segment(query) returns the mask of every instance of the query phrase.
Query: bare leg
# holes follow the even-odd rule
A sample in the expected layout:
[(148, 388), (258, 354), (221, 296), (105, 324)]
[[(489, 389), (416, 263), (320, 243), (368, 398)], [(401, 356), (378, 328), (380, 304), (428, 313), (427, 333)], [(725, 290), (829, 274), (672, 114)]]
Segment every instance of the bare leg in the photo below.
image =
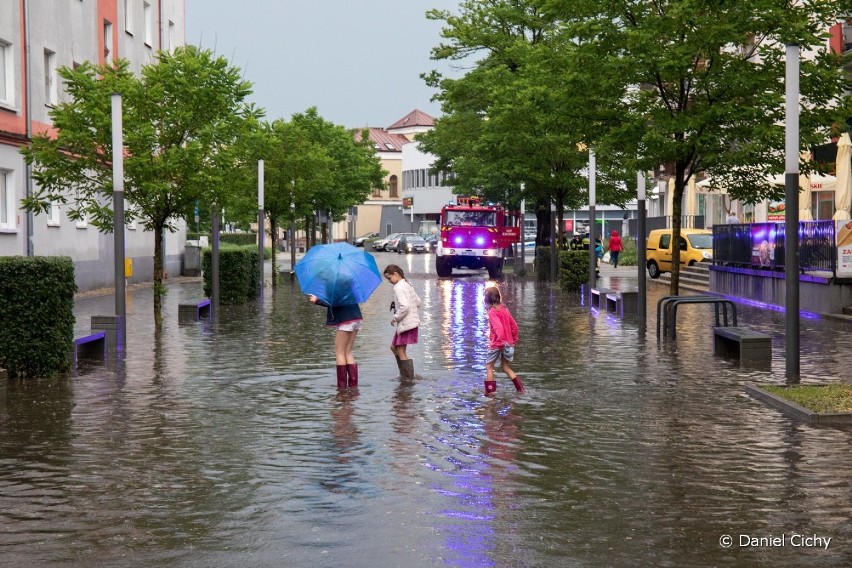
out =
[(396, 353), (397, 357), (401, 360), (406, 360), (408, 359), (407, 354), (407, 346), (405, 345), (398, 345), (400, 346), (396, 346)]
[[(347, 346), (349, 342), (349, 337), (350, 335), (354, 336), (354, 332), (350, 332), (337, 330), (335, 336), (335, 357), (337, 365), (345, 365), (351, 361), (347, 361)], [(349, 349), (351, 352), (351, 344)]]
[(355, 364), (355, 361), (353, 353), (353, 346), (358, 333), (358, 331), (354, 331), (350, 332), (342, 332), (346, 334), (344, 346), (344, 350), (345, 364)]
[(510, 379), (514, 380), (517, 376), (514, 371), (513, 371), (509, 365), (507, 360), (504, 357), (502, 363), (502, 368), (503, 372), (505, 372)]
[(487, 363), (486, 366), (487, 377), (486, 380), (490, 382), (490, 381), (494, 381), (494, 364), (493, 362), (491, 363)]

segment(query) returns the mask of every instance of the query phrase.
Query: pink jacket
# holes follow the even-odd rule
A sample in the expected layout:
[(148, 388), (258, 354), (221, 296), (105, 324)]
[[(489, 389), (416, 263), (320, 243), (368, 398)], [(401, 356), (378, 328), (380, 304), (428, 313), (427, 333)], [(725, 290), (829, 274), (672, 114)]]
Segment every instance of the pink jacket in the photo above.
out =
[(488, 314), (490, 329), (489, 336), (491, 350), (499, 349), (506, 345), (515, 346), (518, 340), (518, 327), (514, 319), (507, 308), (501, 305), (488, 310)]

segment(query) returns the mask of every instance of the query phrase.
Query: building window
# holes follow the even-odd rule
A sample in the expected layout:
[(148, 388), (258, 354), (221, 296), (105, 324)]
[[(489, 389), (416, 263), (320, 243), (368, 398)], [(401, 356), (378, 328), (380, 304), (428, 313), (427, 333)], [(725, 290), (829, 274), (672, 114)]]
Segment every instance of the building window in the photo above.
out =
[(0, 170), (0, 229), (15, 229), (15, 214), (14, 191), (12, 183), (12, 176), (10, 171), (4, 170)]
[(132, 0), (124, 0), (123, 4), (124, 12), (124, 18), (125, 28), (126, 32), (132, 35), (133, 31), (132, 3)]
[(56, 54), (49, 50), (44, 50), (44, 66), (45, 88), (45, 104), (52, 106), (58, 104), (58, 74), (56, 66)]
[(112, 51), (113, 33), (113, 27), (111, 23), (105, 20), (103, 25), (104, 39), (104, 58), (105, 62), (109, 62), (110, 56)]
[(372, 196), (375, 197), (381, 197), (381, 191), (382, 191), (381, 187), (374, 187), (373, 190)]
[(57, 204), (51, 204), (48, 212), (47, 225), (50, 227), (56, 227), (60, 226), (60, 206)]
[(811, 211), (814, 220), (828, 220), (832, 219), (835, 212), (834, 207), (834, 199), (835, 195), (834, 191), (815, 191), (811, 193), (812, 205)]
[(389, 198), (398, 198), (398, 180), (397, 176), (393, 175), (389, 178)]
[(144, 31), (144, 40), (146, 45), (151, 46), (153, 45), (153, 11), (151, 6), (148, 2), (144, 2), (143, 7)]
[(12, 106), (14, 105), (14, 84), (13, 79), (14, 75), (13, 70), (12, 45), (0, 39), (0, 103)]

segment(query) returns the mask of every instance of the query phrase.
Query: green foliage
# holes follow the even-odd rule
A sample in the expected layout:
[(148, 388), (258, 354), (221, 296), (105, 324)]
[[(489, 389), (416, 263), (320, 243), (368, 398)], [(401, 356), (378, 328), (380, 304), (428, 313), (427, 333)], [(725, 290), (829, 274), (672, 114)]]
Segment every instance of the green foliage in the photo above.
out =
[(559, 280), (560, 286), (563, 290), (572, 292), (580, 290), (582, 284), (589, 282), (589, 255), (587, 251), (575, 251), (569, 250), (560, 252), (560, 263)]
[(41, 377), (67, 371), (70, 365), (70, 353), (72, 349), (75, 317), (73, 313), (75, 286), (73, 261), (67, 257), (0, 257), (0, 354), (0, 367), (6, 368), (12, 376)]
[(231, 244), (241, 246), (257, 245), (257, 233), (220, 233), (220, 244)]
[[(220, 291), (220, 303), (225, 304), (240, 304), (256, 298), (259, 290), (261, 262), (257, 247), (225, 245), (220, 247), (219, 255)], [(202, 253), (203, 286), (205, 295), (209, 298), (212, 294), (211, 265), (212, 253), (211, 249), (205, 248)]]
[(817, 413), (837, 413), (852, 412), (852, 385), (846, 384), (833, 384), (829, 385), (802, 385), (788, 386), (768, 385), (761, 387), (773, 394), (791, 401)]

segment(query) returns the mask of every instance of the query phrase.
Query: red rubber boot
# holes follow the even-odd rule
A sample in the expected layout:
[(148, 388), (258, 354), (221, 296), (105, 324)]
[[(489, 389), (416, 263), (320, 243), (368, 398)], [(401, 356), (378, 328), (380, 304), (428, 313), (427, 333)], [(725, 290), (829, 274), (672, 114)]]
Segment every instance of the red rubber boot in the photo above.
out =
[(517, 376), (513, 379), (511, 379), (518, 393), (524, 393), (525, 389), (523, 384), (519, 376)]
[(343, 389), (347, 387), (347, 379), (348, 365), (336, 365), (337, 377), (337, 389)]
[(348, 387), (353, 388), (358, 388), (358, 368), (357, 364), (349, 364), (346, 366), (348, 370)]
[(487, 381), (484, 381), (485, 390), (485, 394), (488, 395), (495, 393), (497, 389), (497, 385), (496, 380), (489, 381), (485, 380)]

